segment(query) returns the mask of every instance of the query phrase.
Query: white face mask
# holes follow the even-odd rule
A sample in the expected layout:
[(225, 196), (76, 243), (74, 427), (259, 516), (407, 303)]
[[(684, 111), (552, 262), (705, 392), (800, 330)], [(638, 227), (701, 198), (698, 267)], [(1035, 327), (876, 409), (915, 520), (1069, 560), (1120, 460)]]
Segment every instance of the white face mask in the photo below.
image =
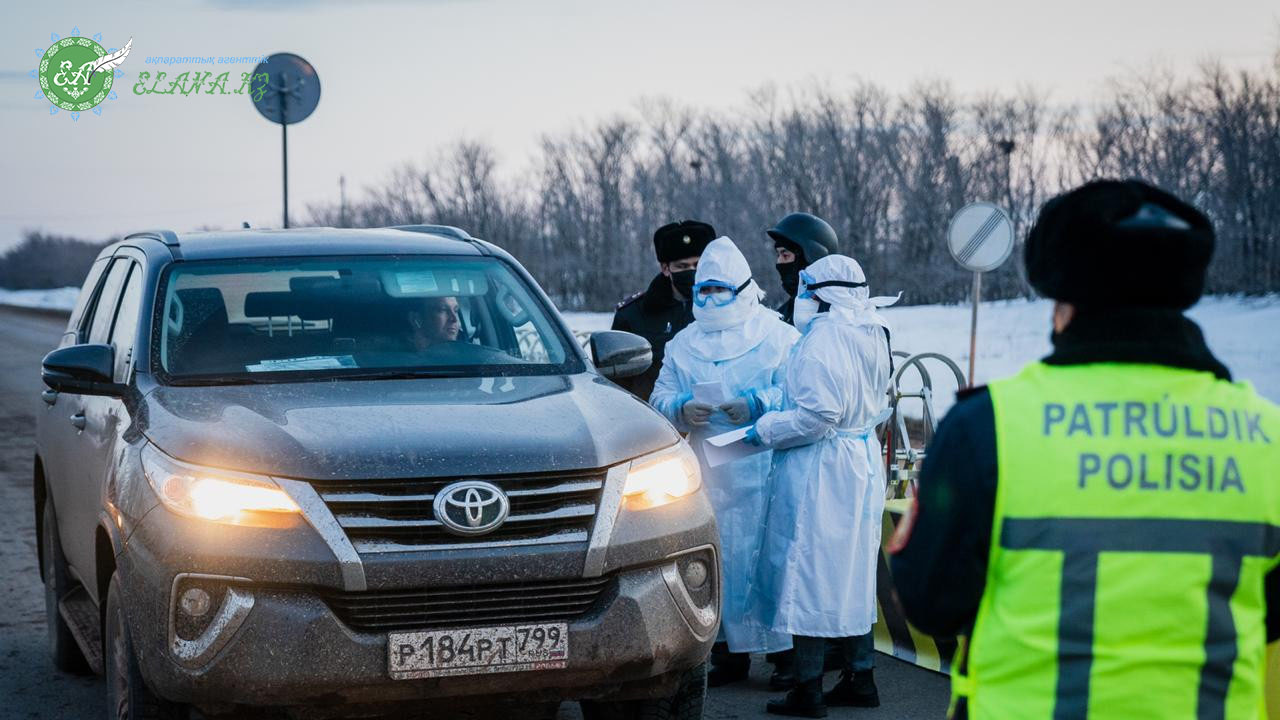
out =
[(725, 306), (717, 306), (712, 302), (708, 302), (703, 306), (699, 306), (695, 303), (692, 309), (696, 321), (704, 330), (713, 332), (726, 330), (738, 326), (745, 322), (752, 308), (745, 302), (740, 299), (736, 299)]
[(819, 300), (812, 298), (803, 298), (797, 297), (794, 304), (793, 317), (794, 326), (802, 333), (806, 333), (812, 322), (819, 314)]

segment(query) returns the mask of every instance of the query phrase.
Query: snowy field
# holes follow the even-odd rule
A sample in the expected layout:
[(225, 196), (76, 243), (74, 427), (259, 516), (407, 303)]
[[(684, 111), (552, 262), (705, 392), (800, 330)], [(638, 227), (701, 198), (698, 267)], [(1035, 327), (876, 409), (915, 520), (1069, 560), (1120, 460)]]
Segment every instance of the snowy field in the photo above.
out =
[[(1280, 294), (1262, 298), (1206, 297), (1188, 315), (1200, 325), (1213, 352), (1229, 367), (1236, 378), (1250, 381), (1263, 396), (1280, 403)], [(1022, 365), (1050, 354), (1051, 300), (983, 302), (979, 312), (978, 341), (975, 374), (979, 384), (1014, 374)], [(967, 375), (969, 352), (970, 309), (968, 305), (895, 306), (882, 310), (893, 326), (893, 348), (910, 353), (939, 352), (953, 359)], [(936, 411), (940, 417), (952, 403), (956, 383), (940, 363), (927, 364), (932, 377)], [(571, 326), (580, 332), (608, 329), (612, 313), (563, 313)], [(918, 378), (908, 373), (903, 382), (904, 389), (918, 389)], [(904, 410), (914, 414), (904, 403)]]
[[(1204, 299), (1188, 313), (1204, 330), (1210, 347), (1232, 371), (1236, 378), (1250, 381), (1263, 396), (1280, 403), (1280, 294), (1260, 298), (1212, 297)], [(975, 373), (979, 384), (1010, 375), (1027, 363), (1050, 353), (1049, 328), (1051, 301), (1017, 301), (983, 302), (979, 317), (979, 342)], [(911, 353), (936, 352), (949, 356), (967, 373), (970, 312), (968, 305), (896, 306), (883, 311), (893, 325), (894, 348)], [(0, 304), (70, 309), (76, 300), (78, 288), (64, 288), (49, 290), (0, 290)], [(935, 410), (941, 415), (951, 403), (956, 384), (940, 364), (928, 365), (934, 378)], [(610, 328), (612, 313), (566, 312), (564, 316), (575, 332), (591, 332)], [(904, 388), (913, 389), (917, 381), (909, 376), (904, 379)]]
[(0, 288), (0, 305), (72, 310), (78, 297), (79, 288), (73, 287), (66, 288), (31, 290), (11, 290)]

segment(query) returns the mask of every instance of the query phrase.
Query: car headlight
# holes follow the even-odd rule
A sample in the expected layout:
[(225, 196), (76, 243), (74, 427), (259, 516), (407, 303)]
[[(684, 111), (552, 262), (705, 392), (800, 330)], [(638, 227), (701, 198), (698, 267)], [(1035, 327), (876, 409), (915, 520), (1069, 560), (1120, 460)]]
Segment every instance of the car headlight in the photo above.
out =
[(628, 508), (640, 510), (662, 506), (693, 493), (701, 486), (700, 468), (696, 455), (686, 442), (681, 440), (678, 444), (658, 452), (633, 460), (630, 465), (624, 487), (623, 494)]
[(170, 458), (148, 444), (141, 453), (144, 473), (163, 504), (176, 513), (213, 522), (264, 527), (273, 527), (288, 523), (300, 512), (298, 505), (268, 477), (193, 465)]

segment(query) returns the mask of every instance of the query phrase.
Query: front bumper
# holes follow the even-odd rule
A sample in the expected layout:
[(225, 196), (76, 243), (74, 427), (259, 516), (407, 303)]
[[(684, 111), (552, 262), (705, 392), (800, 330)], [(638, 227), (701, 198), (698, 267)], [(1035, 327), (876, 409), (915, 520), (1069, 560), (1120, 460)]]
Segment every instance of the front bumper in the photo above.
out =
[[(239, 585), (238, 596), (252, 595), (252, 605), (239, 625), (223, 630), (230, 635), (204, 666), (193, 668), (155, 651), (140, 659), (143, 674), (156, 692), (168, 699), (200, 705), (319, 705), (397, 702), (448, 696), (521, 694), (533, 701), (609, 697), (627, 693), (658, 694), (675, 689), (657, 683), (650, 692), (643, 681), (672, 675), (700, 664), (707, 656), (718, 625), (713, 614), (710, 624), (700, 624), (679, 589), (675, 562), (618, 573), (615, 587), (591, 612), (569, 623), (570, 658), (566, 669), (397, 681), (389, 679), (387, 635), (356, 633), (341, 623), (319, 597), (303, 592)], [(142, 644), (155, 649), (168, 645), (171, 638), (152, 637)]]
[[(387, 632), (358, 632), (342, 622), (322, 597), (323, 590), (342, 588), (343, 576), (323, 541), (304, 527), (269, 541), (268, 530), (233, 528), (219, 531), (198, 527), (157, 507), (139, 526), (119, 558), (118, 577), (126, 594), (129, 623), (142, 674), (154, 693), (219, 713), (250, 705), (319, 709), (408, 702), (442, 697), (499, 700), (518, 696), (521, 702), (662, 696), (672, 694), (684, 672), (705, 661), (718, 628), (720, 562), (716, 527), (702, 492), (681, 505), (637, 513), (634, 524), (620, 517), (603, 569), (610, 586), (583, 615), (568, 621), (570, 655), (565, 669), (403, 680), (389, 678)], [(207, 643), (180, 642), (173, 630), (175, 578), (187, 573), (241, 578), (231, 584), (225, 622), (214, 621), (217, 634)], [(466, 575), (475, 583), (547, 578), (530, 571), (552, 569), (563, 578), (567, 567), (580, 577), (585, 550), (558, 551), (555, 545), (480, 559)], [(463, 585), (462, 558), (395, 558), (391, 554), (366, 567), (372, 588)], [(694, 600), (683, 583), (678, 561), (693, 551), (712, 558), (712, 601)]]

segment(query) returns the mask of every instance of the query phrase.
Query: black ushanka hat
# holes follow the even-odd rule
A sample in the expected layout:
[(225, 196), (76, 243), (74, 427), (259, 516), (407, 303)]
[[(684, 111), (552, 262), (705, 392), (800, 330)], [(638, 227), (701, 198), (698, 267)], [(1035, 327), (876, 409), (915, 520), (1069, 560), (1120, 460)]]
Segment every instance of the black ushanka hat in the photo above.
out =
[(656, 256), (660, 263), (667, 263), (690, 257), (700, 257), (708, 244), (716, 238), (716, 230), (709, 224), (693, 220), (685, 220), (680, 222), (664, 225), (656, 231), (653, 238)]
[(1042, 295), (1085, 308), (1127, 306), (1164, 307), (1183, 310), (1193, 305), (1203, 292), (1207, 268), (1214, 250), (1215, 236), (1211, 222), (1204, 214), (1171, 194), (1140, 181), (1096, 180), (1052, 199), (1044, 205), (1025, 242), (1025, 264), (1030, 284)]

